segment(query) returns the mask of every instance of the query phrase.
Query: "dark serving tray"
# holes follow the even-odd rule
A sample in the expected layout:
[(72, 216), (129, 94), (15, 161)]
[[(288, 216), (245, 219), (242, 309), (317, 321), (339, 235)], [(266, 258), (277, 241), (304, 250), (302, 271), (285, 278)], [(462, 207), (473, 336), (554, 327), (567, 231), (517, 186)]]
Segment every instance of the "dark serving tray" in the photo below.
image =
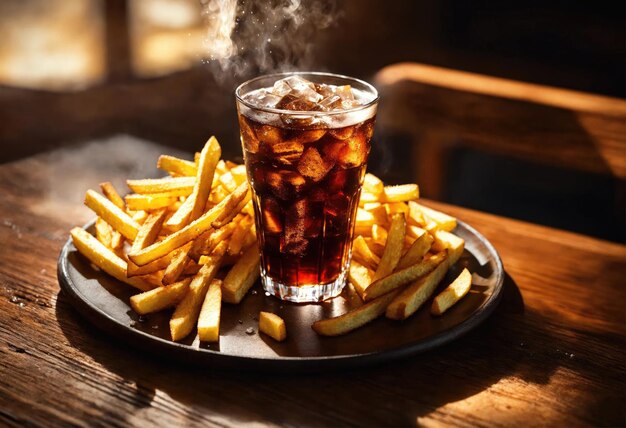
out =
[[(320, 304), (297, 304), (285, 302), (265, 295), (260, 284), (256, 284), (239, 305), (223, 304), (219, 343), (199, 343), (195, 331), (181, 342), (172, 342), (169, 332), (169, 321), (172, 311), (163, 311), (140, 318), (129, 306), (129, 299), (136, 291), (132, 288), (93, 268), (89, 261), (79, 254), (69, 239), (64, 246), (58, 260), (58, 277), (61, 287), (77, 310), (95, 325), (116, 337), (142, 349), (170, 358), (211, 366), (241, 369), (286, 370), (317, 370), (361, 366), (404, 357), (429, 350), (453, 340), (479, 325), (496, 307), (501, 297), (504, 275), (502, 263), (494, 247), (479, 232), (459, 220), (455, 233), (465, 240), (465, 251), (456, 265), (451, 268), (440, 287), (445, 287), (465, 266), (472, 274), (472, 289), (468, 295), (442, 316), (436, 318), (430, 314), (430, 300), (409, 319), (399, 322), (382, 317), (359, 329), (341, 337), (320, 337), (310, 327), (315, 320), (340, 314), (350, 309), (350, 302), (345, 293), (334, 299)], [(287, 326), (288, 338), (280, 343), (258, 332), (258, 315), (261, 310), (275, 313), (284, 318)], [(91, 223), (85, 226), (88, 231), (94, 227)], [(254, 329), (254, 334), (246, 333), (249, 328)]]

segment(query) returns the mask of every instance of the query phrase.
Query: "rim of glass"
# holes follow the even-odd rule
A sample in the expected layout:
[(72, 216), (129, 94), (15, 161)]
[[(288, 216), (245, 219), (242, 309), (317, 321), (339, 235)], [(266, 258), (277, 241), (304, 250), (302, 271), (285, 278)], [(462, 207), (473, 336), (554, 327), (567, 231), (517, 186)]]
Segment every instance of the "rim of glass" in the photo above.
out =
[[(236, 88), (235, 92), (236, 100), (249, 108), (254, 110), (277, 114), (307, 115), (310, 116), (323, 116), (343, 114), (347, 114), (364, 110), (378, 103), (379, 99), (379, 94), (374, 86), (360, 79), (344, 75), (325, 72), (315, 72), (297, 71), (295, 72), (285, 72), (262, 75), (246, 81), (242, 83)], [(336, 78), (344, 79), (358, 83), (364, 86), (374, 94), (374, 98), (365, 104), (345, 110), (323, 111), (313, 111), (291, 110), (256, 106), (244, 100), (240, 92), (244, 86), (251, 84), (262, 79), (275, 78), (285, 77), (291, 75), (305, 75), (326, 76)]]

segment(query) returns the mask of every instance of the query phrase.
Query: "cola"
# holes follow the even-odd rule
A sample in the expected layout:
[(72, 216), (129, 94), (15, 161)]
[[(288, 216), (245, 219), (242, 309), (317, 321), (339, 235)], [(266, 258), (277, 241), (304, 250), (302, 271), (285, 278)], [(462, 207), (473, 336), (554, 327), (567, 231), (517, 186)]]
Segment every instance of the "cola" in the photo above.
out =
[(272, 86), (258, 88), (247, 93), (238, 104), (241, 139), (248, 176), (253, 192), (258, 242), (261, 254), (262, 281), (266, 291), (286, 300), (301, 301), (319, 301), (337, 294), (345, 284), (350, 257), (355, 218), (375, 121), (375, 98), (347, 85), (337, 85), (307, 80), (297, 74), (275, 81)]

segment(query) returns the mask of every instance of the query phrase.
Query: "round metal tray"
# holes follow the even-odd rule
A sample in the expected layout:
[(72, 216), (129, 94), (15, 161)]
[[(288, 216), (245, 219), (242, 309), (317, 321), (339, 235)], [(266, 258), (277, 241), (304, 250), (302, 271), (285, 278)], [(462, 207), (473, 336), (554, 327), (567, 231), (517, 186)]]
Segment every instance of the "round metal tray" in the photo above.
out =
[[(350, 303), (346, 292), (332, 300), (317, 304), (292, 304), (265, 295), (258, 282), (238, 306), (223, 303), (219, 342), (210, 344), (199, 343), (195, 331), (181, 342), (172, 342), (169, 333), (169, 321), (171, 310), (140, 317), (129, 307), (129, 299), (135, 290), (92, 267), (89, 261), (79, 254), (69, 239), (64, 246), (58, 260), (58, 277), (61, 287), (74, 307), (92, 323), (116, 337), (148, 352), (188, 362), (235, 369), (290, 370), (316, 370), (362, 366), (405, 357), (432, 349), (453, 340), (479, 325), (496, 307), (501, 297), (504, 275), (502, 263), (494, 248), (479, 232), (459, 220), (455, 233), (465, 240), (465, 251), (459, 261), (450, 269), (440, 288), (445, 287), (465, 266), (472, 274), (473, 283), (471, 292), (442, 316), (434, 317), (429, 313), (430, 301), (407, 320), (399, 322), (382, 317), (359, 329), (341, 337), (319, 337), (310, 326), (315, 320), (339, 314), (349, 309)], [(258, 315), (261, 310), (275, 313), (285, 319), (289, 338), (280, 343), (258, 332)], [(91, 231), (93, 222), (84, 227)], [(255, 331), (249, 335), (249, 328)]]

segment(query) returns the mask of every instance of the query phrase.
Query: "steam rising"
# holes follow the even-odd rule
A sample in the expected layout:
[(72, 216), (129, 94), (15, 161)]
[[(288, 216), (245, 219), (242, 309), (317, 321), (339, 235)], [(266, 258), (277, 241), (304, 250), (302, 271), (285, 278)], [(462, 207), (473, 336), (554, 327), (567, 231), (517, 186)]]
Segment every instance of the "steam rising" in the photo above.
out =
[(226, 76), (237, 77), (258, 73), (265, 73), (306, 68), (314, 65), (312, 56), (315, 35), (332, 26), (337, 17), (335, 0), (270, 0), (264, 1), (242, 0), (201, 0), (207, 33), (205, 43), (208, 56), (207, 62), (213, 69), (217, 77), (223, 80)]

